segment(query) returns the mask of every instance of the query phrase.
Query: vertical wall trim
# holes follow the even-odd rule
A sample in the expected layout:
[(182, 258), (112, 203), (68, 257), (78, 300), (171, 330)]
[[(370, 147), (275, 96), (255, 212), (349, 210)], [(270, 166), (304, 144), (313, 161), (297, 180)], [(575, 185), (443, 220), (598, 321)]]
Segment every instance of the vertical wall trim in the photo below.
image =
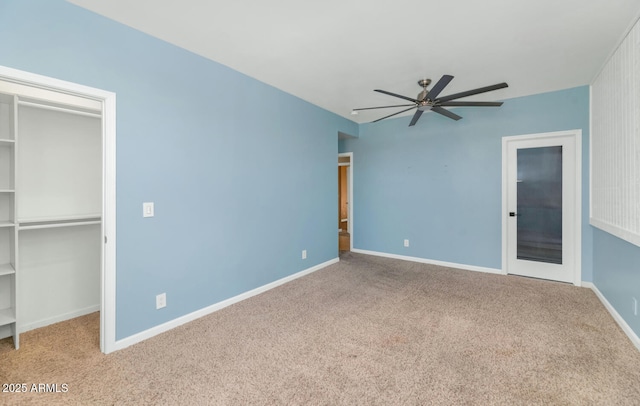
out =
[(605, 61), (595, 75), (591, 82), (592, 84), (602, 72), (613, 56), (618, 50), (621, 45), (627, 37), (632, 29), (636, 26), (640, 20), (640, 11), (638, 11), (638, 14), (632, 19), (630, 24), (626, 28), (613, 49), (605, 59)]
[(593, 128), (590, 140), (592, 174), (590, 192), (590, 224), (640, 247), (640, 147), (640, 26), (637, 22), (603, 68), (591, 87), (591, 116)]

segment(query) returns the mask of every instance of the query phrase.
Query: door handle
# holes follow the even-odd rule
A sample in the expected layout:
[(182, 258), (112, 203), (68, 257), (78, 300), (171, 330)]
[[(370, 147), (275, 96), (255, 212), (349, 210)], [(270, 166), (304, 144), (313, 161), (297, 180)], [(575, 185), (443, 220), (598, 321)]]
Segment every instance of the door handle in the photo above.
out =
[(509, 212), (509, 216), (512, 217), (520, 216), (520, 214), (516, 214), (515, 212)]

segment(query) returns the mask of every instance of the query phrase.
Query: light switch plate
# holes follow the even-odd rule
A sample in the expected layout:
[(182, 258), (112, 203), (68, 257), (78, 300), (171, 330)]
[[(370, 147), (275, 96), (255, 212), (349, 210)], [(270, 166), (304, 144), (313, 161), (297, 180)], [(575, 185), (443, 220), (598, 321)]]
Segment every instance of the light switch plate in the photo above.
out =
[(152, 202), (144, 202), (143, 205), (143, 217), (154, 217), (154, 203)]

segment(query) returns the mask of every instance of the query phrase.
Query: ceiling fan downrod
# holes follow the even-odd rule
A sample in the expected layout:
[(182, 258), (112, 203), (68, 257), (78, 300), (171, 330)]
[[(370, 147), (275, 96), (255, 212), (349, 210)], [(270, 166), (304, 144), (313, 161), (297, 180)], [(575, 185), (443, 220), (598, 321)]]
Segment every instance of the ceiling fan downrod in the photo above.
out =
[(422, 79), (417, 82), (419, 86), (421, 86), (423, 89), (418, 95), (416, 99), (422, 103), (419, 104), (425, 105), (426, 101), (426, 97), (428, 93), (427, 87), (432, 83), (431, 79)]

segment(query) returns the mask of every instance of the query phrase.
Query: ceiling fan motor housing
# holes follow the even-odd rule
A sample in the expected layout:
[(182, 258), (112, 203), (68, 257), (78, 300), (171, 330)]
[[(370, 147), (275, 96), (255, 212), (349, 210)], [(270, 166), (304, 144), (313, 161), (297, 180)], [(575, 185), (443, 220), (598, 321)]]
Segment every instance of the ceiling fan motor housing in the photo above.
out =
[(424, 101), (428, 93), (427, 86), (431, 85), (431, 79), (422, 79), (418, 81), (418, 85), (422, 87), (424, 89), (418, 94), (419, 95), (415, 98), (420, 101)]

